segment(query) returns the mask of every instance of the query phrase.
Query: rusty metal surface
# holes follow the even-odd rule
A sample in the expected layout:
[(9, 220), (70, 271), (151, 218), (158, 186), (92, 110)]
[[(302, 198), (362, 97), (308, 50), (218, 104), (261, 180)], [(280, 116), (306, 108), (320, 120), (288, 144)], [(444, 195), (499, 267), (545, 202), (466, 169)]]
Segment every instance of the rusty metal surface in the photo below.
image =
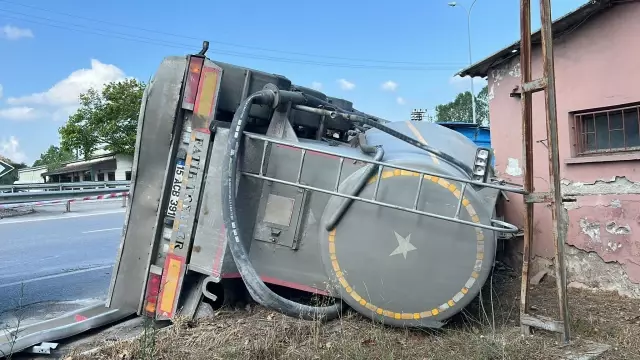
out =
[[(533, 193), (533, 164), (532, 121), (532, 93), (521, 92), (522, 119), (523, 143), (523, 160), (525, 164), (524, 175), (524, 189), (529, 193)], [(520, 314), (522, 320), (527, 311), (529, 296), (528, 292), (529, 286), (529, 269), (531, 257), (531, 247), (533, 235), (533, 203), (525, 203), (524, 236), (522, 274)], [(521, 45), (521, 54), (520, 58), (522, 79), (522, 84), (531, 82), (531, 35), (530, 0), (521, 0), (520, 7)], [(529, 335), (529, 326), (524, 324), (521, 320), (522, 324), (522, 330), (525, 335)]]
[(560, 167), (558, 138), (556, 96), (552, 33), (551, 10), (550, 0), (540, 0), (541, 31), (542, 37), (543, 77), (547, 79), (547, 84), (545, 94), (545, 102), (547, 133), (549, 141), (549, 181), (553, 198), (551, 203), (552, 219), (552, 231), (554, 239), (555, 253), (555, 268), (558, 291), (559, 309), (563, 324), (563, 342), (567, 344), (570, 340), (569, 310), (568, 305), (566, 279), (566, 270), (564, 258), (564, 248), (566, 240), (566, 230), (568, 226), (562, 212), (562, 199), (560, 179)]

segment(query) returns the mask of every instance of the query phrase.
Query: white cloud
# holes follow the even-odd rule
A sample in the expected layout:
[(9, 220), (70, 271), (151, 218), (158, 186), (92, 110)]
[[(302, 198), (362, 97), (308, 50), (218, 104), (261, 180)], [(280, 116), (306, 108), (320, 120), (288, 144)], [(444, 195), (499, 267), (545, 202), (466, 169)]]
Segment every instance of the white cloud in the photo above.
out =
[(14, 105), (22, 105), (26, 104), (41, 105), (46, 105), (59, 107), (73, 105), (79, 103), (79, 95), (92, 88), (100, 91), (108, 82), (119, 81), (125, 79), (125, 75), (123, 71), (114, 65), (101, 63), (99, 60), (91, 59), (91, 69), (82, 69), (74, 71), (66, 78), (57, 83), (47, 91), (20, 97), (11, 97), (7, 99), (7, 103)]
[(395, 82), (390, 80), (385, 82), (381, 85), (381, 88), (385, 91), (389, 91), (393, 92), (397, 90), (398, 84)]
[(399, 105), (404, 105), (406, 104), (406, 100), (402, 97), (398, 97), (397, 96), (396, 101)]
[(0, 36), (9, 40), (18, 40), (22, 38), (33, 38), (34, 36), (33, 32), (29, 29), (25, 28), (21, 28), (10, 25), (6, 25), (0, 29)]
[(0, 119), (5, 119), (17, 121), (30, 120), (34, 119), (38, 117), (38, 112), (34, 108), (26, 106), (20, 106), (18, 107), (13, 107), (2, 109), (0, 109)]
[(62, 121), (66, 122), (70, 116), (74, 114), (79, 108), (79, 104), (75, 104), (73, 105), (65, 106), (57, 109), (51, 112), (50, 116), (53, 121)]
[(312, 81), (311, 88), (317, 90), (318, 90), (318, 91), (322, 89), (322, 83), (315, 81), (313, 83)]
[(15, 136), (10, 136), (8, 140), (4, 138), (0, 139), (0, 155), (1, 155), (17, 163), (26, 162), (27, 158), (26, 154), (20, 149), (20, 145), (18, 140)]
[(345, 79), (340, 79), (336, 81), (340, 84), (341, 89), (349, 91), (354, 89), (356, 85), (353, 83)]
[[(464, 77), (454, 76), (449, 79), (449, 84), (453, 86), (456, 90), (461, 92), (466, 91), (470, 91), (470, 79), (468, 76)], [(474, 90), (477, 94), (483, 87), (487, 85), (487, 81), (485, 79), (478, 77), (473, 77)]]
[(105, 85), (111, 82), (125, 80), (125, 72), (114, 65), (101, 63), (99, 60), (91, 59), (91, 68), (73, 71), (70, 75), (55, 84), (46, 91), (18, 97), (9, 97), (6, 101), (13, 108), (0, 109), (0, 117), (15, 120), (22, 120), (46, 117), (55, 121), (65, 121), (79, 108), (79, 95), (93, 88), (99, 91), (103, 89)]

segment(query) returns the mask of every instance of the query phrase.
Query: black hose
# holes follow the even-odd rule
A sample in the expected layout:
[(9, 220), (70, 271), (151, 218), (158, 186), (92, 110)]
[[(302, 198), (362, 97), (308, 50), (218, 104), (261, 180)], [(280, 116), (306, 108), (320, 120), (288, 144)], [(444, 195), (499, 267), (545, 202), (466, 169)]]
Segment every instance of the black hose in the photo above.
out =
[[(359, 133), (357, 136), (359, 146), (362, 152), (369, 155), (373, 155), (377, 153), (379, 148), (381, 149), (381, 145), (380, 147), (373, 146), (368, 144), (365, 133)], [(379, 159), (375, 160), (377, 161), (381, 161), (382, 156), (384, 153), (383, 151), (382, 154)]]
[(362, 112), (358, 111), (349, 112), (323, 100), (306, 94), (307, 106), (313, 107), (334, 108), (334, 111), (325, 110), (327, 114), (334, 118), (339, 116), (348, 121), (370, 126), (386, 133), (396, 138), (437, 156), (449, 163), (457, 167), (463, 172), (471, 176), (473, 172), (472, 168), (457, 159), (430, 146), (422, 143), (402, 133), (383, 125), (381, 122), (386, 120), (377, 118)]
[(240, 105), (234, 116), (231, 126), (224, 158), (229, 162), (222, 168), (222, 203), (223, 219), (227, 234), (228, 242), (234, 261), (250, 294), (255, 301), (264, 306), (275, 310), (292, 317), (296, 317), (308, 320), (332, 320), (340, 315), (342, 308), (341, 302), (337, 298), (335, 304), (325, 307), (307, 306), (284, 298), (271, 291), (260, 278), (252, 264), (241, 239), (241, 227), (238, 221), (236, 205), (236, 189), (238, 156), (244, 128), (247, 122), (252, 104), (274, 105), (282, 100), (288, 101), (301, 99), (298, 95), (283, 91), (279, 93), (269, 90), (262, 90), (248, 96)]
[[(365, 134), (358, 134), (358, 141), (361, 151), (369, 155), (374, 154), (374, 161), (381, 161), (385, 155), (382, 146), (374, 146), (368, 145)], [(348, 208), (354, 200), (350, 198), (344, 198), (338, 208), (325, 224), (325, 228), (327, 231), (331, 231), (346, 212)], [(357, 183), (348, 194), (352, 196), (357, 196), (374, 173), (378, 168), (378, 164), (368, 164), (367, 168), (359, 179)]]
[(348, 120), (370, 126), (386, 133), (392, 136), (439, 157), (457, 167), (464, 172), (470, 175), (474, 172), (469, 166), (448, 154), (442, 152), (428, 145), (422, 143), (402, 133), (388, 127), (374, 120), (364, 116), (350, 114), (345, 112), (337, 114)]

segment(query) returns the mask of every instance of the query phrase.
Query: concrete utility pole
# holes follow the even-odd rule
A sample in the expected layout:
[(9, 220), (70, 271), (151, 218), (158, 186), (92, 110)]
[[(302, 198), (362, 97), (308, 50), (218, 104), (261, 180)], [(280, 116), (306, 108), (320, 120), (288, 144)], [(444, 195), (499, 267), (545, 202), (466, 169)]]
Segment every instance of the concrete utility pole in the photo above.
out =
[[(473, 7), (476, 1), (474, 0), (468, 10), (462, 5), (455, 2), (450, 2), (447, 4), (451, 7), (456, 7), (458, 6), (464, 9), (467, 14), (467, 18), (468, 42), (468, 46), (469, 66), (473, 65), (472, 64), (471, 41), (470, 18), (470, 14)], [(474, 86), (473, 81), (473, 77), (470, 76), (471, 85), (472, 105), (472, 120), (474, 124), (477, 123), (476, 118), (476, 107)]]

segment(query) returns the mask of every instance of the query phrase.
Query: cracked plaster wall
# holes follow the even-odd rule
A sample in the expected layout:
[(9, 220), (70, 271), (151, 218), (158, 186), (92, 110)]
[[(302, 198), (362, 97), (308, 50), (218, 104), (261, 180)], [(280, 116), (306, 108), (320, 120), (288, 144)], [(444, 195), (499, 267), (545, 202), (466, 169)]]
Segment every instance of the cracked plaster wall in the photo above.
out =
[[(622, 293), (640, 295), (640, 183), (630, 181), (623, 177), (616, 177), (608, 181), (602, 180), (587, 184), (563, 181), (563, 195), (568, 196), (576, 196), (576, 202), (565, 202), (566, 215), (568, 219), (567, 243), (574, 251), (567, 258), (567, 264), (572, 271), (569, 278), (583, 283), (600, 285), (598, 287), (618, 290)], [(586, 274), (600, 274), (588, 281)], [(626, 275), (621, 277), (620, 272)]]
[[(565, 203), (568, 220), (568, 242), (573, 249), (583, 253), (581, 258), (574, 256), (570, 266), (574, 275), (592, 274), (603, 288), (618, 287), (626, 289), (626, 283), (640, 283), (640, 220), (638, 216), (640, 195), (640, 168), (638, 160), (622, 161), (602, 161), (606, 156), (589, 163), (571, 163), (566, 161), (575, 157), (572, 130), (572, 112), (640, 101), (635, 84), (640, 83), (640, 72), (636, 71), (637, 62), (629, 57), (611, 57), (607, 55), (630, 47), (640, 50), (640, 3), (621, 4), (586, 22), (570, 34), (554, 41), (559, 148), (563, 192), (577, 197), (577, 202)], [(520, 82), (521, 71), (518, 56), (496, 66), (488, 72), (492, 145), (495, 150), (495, 163), (498, 176), (515, 183), (522, 183), (524, 168), (522, 157), (521, 104), (520, 99), (509, 95)], [(548, 191), (548, 147), (545, 120), (544, 93), (533, 93), (534, 188), (536, 192)], [(532, 250), (535, 255), (551, 259), (554, 255), (550, 209), (545, 204), (536, 204), (534, 214), (534, 244)], [(506, 219), (519, 226), (523, 225), (524, 208), (522, 196), (509, 194), (510, 201), (504, 204)], [(539, 47), (535, 46), (532, 52), (533, 79), (540, 78), (542, 68)], [(618, 271), (624, 272), (627, 280), (623, 280)], [(612, 273), (617, 276), (605, 276), (607, 269)], [(583, 264), (590, 261), (592, 269)]]

